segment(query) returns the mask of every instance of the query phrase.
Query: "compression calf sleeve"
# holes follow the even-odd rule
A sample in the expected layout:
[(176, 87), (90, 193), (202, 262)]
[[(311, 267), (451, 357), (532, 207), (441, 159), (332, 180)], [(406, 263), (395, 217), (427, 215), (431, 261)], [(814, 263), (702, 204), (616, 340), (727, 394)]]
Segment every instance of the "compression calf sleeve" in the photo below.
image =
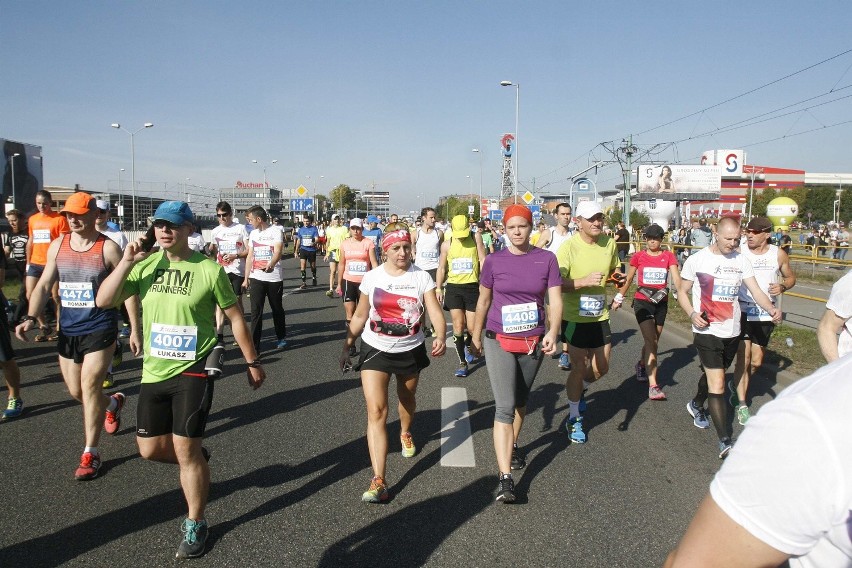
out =
[(708, 407), (711, 418), (718, 437), (721, 440), (728, 437), (726, 425), (727, 405), (724, 394), (710, 393), (708, 397)]
[(466, 364), (464, 353), (465, 342), (464, 341), (464, 336), (460, 335), (453, 334), (453, 340), (458, 358), (461, 365)]
[(702, 407), (704, 406), (704, 404), (708, 397), (708, 384), (706, 374), (703, 372), (699, 379), (698, 384), (698, 389), (696, 394), (693, 400), (697, 406)]

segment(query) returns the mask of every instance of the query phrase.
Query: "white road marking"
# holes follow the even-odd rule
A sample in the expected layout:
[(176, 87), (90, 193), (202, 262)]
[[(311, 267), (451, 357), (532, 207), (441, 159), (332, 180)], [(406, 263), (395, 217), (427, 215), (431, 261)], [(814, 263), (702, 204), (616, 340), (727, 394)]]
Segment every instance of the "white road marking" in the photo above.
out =
[(441, 393), (441, 465), (447, 467), (475, 467), (475, 458), (466, 388), (460, 387), (443, 387)]

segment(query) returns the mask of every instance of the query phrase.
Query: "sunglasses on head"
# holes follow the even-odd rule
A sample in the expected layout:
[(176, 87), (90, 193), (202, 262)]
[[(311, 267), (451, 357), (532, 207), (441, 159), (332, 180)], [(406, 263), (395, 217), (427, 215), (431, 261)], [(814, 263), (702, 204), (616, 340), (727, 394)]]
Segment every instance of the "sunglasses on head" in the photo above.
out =
[(171, 231), (176, 231), (182, 227), (182, 225), (177, 225), (173, 223), (167, 221), (161, 220), (156, 220), (153, 224), (154, 227), (160, 229), (168, 229)]

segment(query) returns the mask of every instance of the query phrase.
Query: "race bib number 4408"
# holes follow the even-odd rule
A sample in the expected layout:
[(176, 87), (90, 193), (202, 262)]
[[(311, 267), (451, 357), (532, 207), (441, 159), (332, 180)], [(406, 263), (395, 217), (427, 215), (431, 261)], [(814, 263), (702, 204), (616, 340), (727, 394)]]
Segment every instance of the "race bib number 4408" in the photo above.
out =
[(526, 303), (503, 306), (501, 310), (501, 314), (503, 333), (515, 333), (532, 329), (538, 327), (538, 306), (534, 303)]
[(151, 355), (158, 358), (185, 361), (194, 361), (196, 356), (197, 338), (197, 326), (190, 326), (170, 325), (153, 323), (151, 327), (150, 342), (149, 346)]

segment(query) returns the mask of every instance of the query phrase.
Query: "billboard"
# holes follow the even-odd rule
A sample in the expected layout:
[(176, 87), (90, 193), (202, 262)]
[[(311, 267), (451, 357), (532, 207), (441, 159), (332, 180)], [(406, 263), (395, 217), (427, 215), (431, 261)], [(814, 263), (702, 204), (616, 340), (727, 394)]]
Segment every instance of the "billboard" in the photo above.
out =
[(35, 210), (35, 193), (43, 188), (42, 147), (0, 138), (0, 144), (2, 144), (4, 157), (2, 191), (2, 202), (4, 206), (3, 212), (16, 207), (27, 215)]
[(721, 167), (716, 165), (697, 165), (665, 164), (663, 165), (640, 165), (637, 169), (637, 179), (638, 199), (643, 200), (657, 199), (674, 201), (685, 200), (703, 200), (718, 199), (721, 192)]
[(745, 164), (745, 155), (743, 150), (739, 150), (719, 149), (720, 150), (710, 150), (702, 152), (701, 165), (720, 165), (722, 176), (727, 177), (739, 177), (744, 173), (743, 168)]

